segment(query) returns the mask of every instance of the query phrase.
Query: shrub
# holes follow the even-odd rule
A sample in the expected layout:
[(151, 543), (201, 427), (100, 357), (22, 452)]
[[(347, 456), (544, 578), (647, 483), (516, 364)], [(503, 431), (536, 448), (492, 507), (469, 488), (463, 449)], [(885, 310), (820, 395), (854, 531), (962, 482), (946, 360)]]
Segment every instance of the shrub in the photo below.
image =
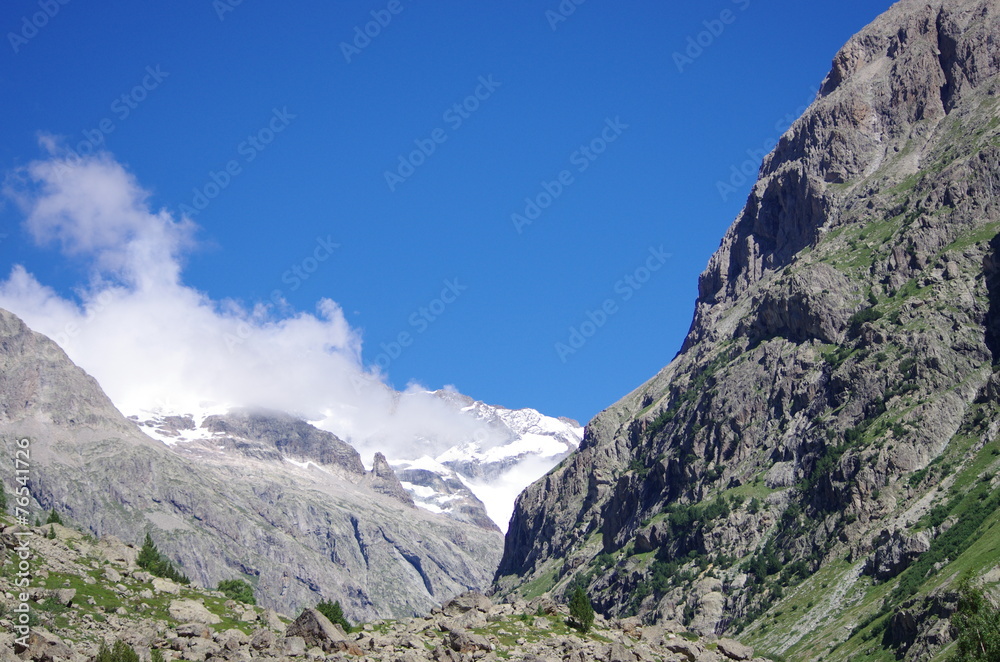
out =
[(350, 623), (345, 617), (341, 605), (338, 601), (333, 602), (323, 601), (316, 605), (316, 610), (328, 618), (332, 623), (340, 625), (345, 632), (350, 632), (352, 628)]
[(569, 606), (570, 610), (570, 614), (573, 620), (573, 626), (582, 632), (587, 633), (593, 624), (595, 616), (592, 604), (583, 589), (577, 588), (570, 600)]
[(123, 641), (117, 640), (112, 648), (109, 648), (106, 642), (102, 642), (98, 653), (94, 662), (141, 662), (138, 654), (127, 644)]
[(255, 605), (256, 601), (253, 592), (252, 586), (244, 580), (236, 579), (219, 581), (217, 590), (223, 593), (227, 598), (241, 602), (250, 605)]

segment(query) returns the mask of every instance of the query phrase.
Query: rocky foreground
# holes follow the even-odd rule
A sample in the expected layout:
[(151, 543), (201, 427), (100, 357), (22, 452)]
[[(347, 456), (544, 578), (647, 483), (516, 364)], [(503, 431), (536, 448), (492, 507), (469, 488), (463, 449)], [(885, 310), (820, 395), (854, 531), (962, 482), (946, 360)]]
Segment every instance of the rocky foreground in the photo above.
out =
[[(0, 570), (0, 595), (3, 601), (0, 641), (0, 662), (23, 660), (81, 662), (95, 658), (102, 641), (112, 645), (119, 639), (132, 647), (143, 661), (159, 650), (165, 660), (372, 660), (400, 662), (488, 660), (556, 660), (626, 662), (713, 662), (753, 660), (753, 650), (731, 640), (701, 640), (688, 632), (667, 632), (660, 626), (641, 626), (636, 618), (608, 621), (599, 616), (587, 635), (569, 627), (569, 609), (545, 597), (497, 605), (481, 594), (469, 591), (425, 617), (365, 624), (348, 634), (314, 609), (305, 609), (294, 621), (274, 611), (226, 599), (223, 594), (155, 577), (137, 567), (138, 549), (113, 538), (99, 540), (58, 524), (31, 528), (7, 526), (0, 535), (3, 564)], [(32, 555), (30, 587), (18, 586), (18, 548), (25, 539)], [(31, 634), (20, 640), (15, 628), (20, 618), (21, 591), (27, 593)]]

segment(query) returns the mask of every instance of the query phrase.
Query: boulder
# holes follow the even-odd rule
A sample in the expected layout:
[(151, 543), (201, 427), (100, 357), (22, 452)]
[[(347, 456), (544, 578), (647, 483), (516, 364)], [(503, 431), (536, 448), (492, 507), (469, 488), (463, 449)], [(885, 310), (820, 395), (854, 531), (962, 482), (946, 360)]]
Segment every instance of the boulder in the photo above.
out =
[(478, 591), (468, 591), (457, 596), (443, 605), (442, 612), (447, 616), (457, 616), (473, 610), (488, 612), (493, 607), (493, 603), (488, 598)]
[(186, 623), (193, 623), (216, 624), (221, 621), (220, 617), (208, 611), (204, 605), (199, 601), (188, 599), (178, 599), (172, 601), (168, 609), (170, 616), (179, 621)]
[(170, 594), (179, 595), (181, 586), (176, 583), (167, 579), (157, 577), (152, 580), (153, 589), (157, 592)]
[(325, 616), (315, 609), (307, 608), (302, 613), (288, 628), (286, 632), (286, 638), (301, 637), (308, 648), (316, 646), (329, 653), (341, 649), (336, 644), (346, 641), (346, 635), (340, 627), (334, 624)]
[(27, 646), (15, 641), (15, 651), (21, 659), (39, 662), (56, 662), (60, 660), (72, 658), (73, 652), (59, 637), (40, 627), (34, 627), (27, 637)]
[(717, 646), (719, 651), (729, 659), (741, 662), (752, 660), (754, 656), (754, 649), (750, 647), (730, 639), (718, 639)]
[(460, 653), (471, 653), (477, 651), (491, 651), (494, 647), (486, 637), (465, 631), (452, 631), (448, 637), (448, 643), (451, 650)]

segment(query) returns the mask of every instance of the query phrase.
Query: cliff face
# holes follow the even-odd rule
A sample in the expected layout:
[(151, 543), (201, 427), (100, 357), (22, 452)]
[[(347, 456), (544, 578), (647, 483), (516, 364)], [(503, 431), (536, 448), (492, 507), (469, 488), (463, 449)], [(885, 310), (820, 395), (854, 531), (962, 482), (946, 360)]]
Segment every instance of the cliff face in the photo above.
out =
[[(244, 577), (253, 583), (263, 604), (292, 614), (325, 598), (341, 601), (350, 617), (357, 620), (424, 613), (451, 596), (488, 583), (500, 555), (501, 535), (415, 508), (383, 456), (376, 457), (373, 472), (366, 472), (356, 452), (333, 435), (281, 414), (240, 411), (210, 418), (196, 431), (190, 418), (158, 422), (161, 436), (176, 429), (199, 439), (169, 446), (148, 437), (117, 411), (96, 382), (73, 364), (53, 342), (27, 328), (17, 317), (0, 309), (0, 440), (12, 464), (18, 440), (29, 439), (31, 508), (38, 514), (55, 506), (64, 519), (99, 536), (110, 535), (138, 544), (148, 530), (159, 548), (180, 565), (183, 572), (204, 586), (213, 587), (221, 580)], [(13, 470), (3, 474), (8, 494), (15, 488)]]
[[(1000, 257), (1000, 4), (987, 0), (900, 1), (842, 48), (814, 103), (765, 159), (751, 195), (701, 277), (693, 323), (679, 355), (656, 376), (590, 422), (580, 451), (520, 495), (496, 580), (499, 591), (562, 593), (570, 582), (588, 584), (600, 608), (610, 614), (637, 613), (650, 621), (678, 621), (705, 633), (740, 632), (773, 651), (813, 656), (824, 650), (845, 658), (878, 641), (902, 654), (925, 657), (948, 638), (920, 615), (959, 571), (986, 572), (1000, 560), (1000, 552), (968, 552), (975, 541), (996, 538), (992, 472), (998, 468), (1000, 325)], [(914, 615), (909, 631), (894, 621), (905, 610)]]

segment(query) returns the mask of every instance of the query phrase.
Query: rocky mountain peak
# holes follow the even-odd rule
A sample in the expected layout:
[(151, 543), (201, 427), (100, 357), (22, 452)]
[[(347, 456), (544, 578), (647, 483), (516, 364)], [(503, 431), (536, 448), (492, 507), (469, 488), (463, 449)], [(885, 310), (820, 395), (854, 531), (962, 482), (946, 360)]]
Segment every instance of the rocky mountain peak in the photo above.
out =
[(997, 339), (1000, 193), (1000, 5), (988, 0), (899, 1), (840, 49), (815, 101), (765, 158), (749, 198), (701, 276), (693, 323), (679, 355), (657, 375), (589, 422), (581, 449), (523, 493), (516, 504), (496, 582), (500, 593), (533, 591), (564, 597), (573, 587), (586, 586), (605, 615), (637, 615), (648, 622), (678, 623), (706, 634), (736, 634), (759, 647), (795, 659), (854, 659), (887, 647), (900, 659), (930, 659), (951, 640), (943, 620), (954, 610), (952, 581), (965, 572), (995, 583), (1000, 534), (996, 527), (1000, 416)]

